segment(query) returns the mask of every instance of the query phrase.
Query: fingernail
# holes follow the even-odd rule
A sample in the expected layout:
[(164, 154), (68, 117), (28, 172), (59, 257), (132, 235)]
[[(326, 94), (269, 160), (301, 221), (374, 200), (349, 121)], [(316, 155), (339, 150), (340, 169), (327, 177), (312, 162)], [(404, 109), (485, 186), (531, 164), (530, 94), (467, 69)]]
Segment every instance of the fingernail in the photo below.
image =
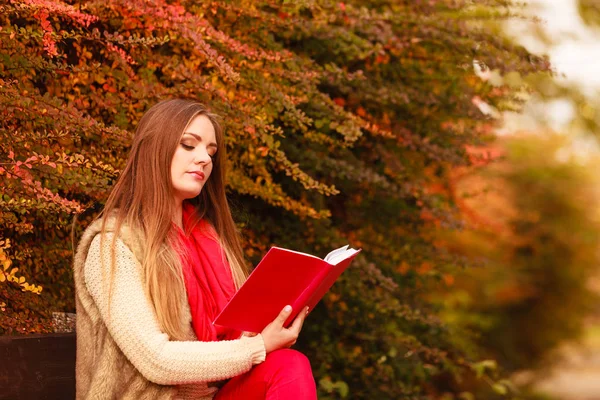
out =
[(292, 309), (293, 308), (289, 305), (287, 305), (284, 307), (284, 311), (286, 312), (290, 312)]

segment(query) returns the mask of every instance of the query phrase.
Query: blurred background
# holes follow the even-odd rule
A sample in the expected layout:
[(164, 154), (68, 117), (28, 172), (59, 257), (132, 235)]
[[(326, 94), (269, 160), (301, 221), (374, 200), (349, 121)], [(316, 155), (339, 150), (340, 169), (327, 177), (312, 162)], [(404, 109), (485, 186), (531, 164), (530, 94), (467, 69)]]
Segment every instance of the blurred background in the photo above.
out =
[(0, 303), (0, 335), (12, 336), (63, 331), (57, 317), (74, 313), (71, 228), (75, 239), (99, 212), (124, 162), (137, 121), (150, 106), (167, 97), (193, 97), (223, 117), (229, 163), (228, 191), (249, 264), (254, 265), (272, 244), (320, 255), (347, 243), (364, 250), (306, 321), (298, 346), (311, 359), (321, 399), (545, 399), (600, 400), (600, 183), (599, 179), (600, 69), (600, 2), (596, 0), (486, 0), (258, 1), (114, 0), (108, 1), (0, 0)]
[[(489, 154), (507, 151), (508, 158), (499, 163), (489, 163), (475, 174), (460, 175), (459, 190), (476, 226), (496, 227), (484, 235), (476, 228), (461, 244), (463, 252), (487, 246), (474, 244), (482, 240), (495, 245), (485, 251), (495, 254), (492, 258), (505, 261), (477, 275), (471, 283), (472, 273), (465, 274), (465, 292), (456, 291), (449, 296), (457, 304), (480, 303), (466, 308), (481, 310), (490, 320), (478, 318), (477, 324), (483, 324), (483, 330), (493, 327), (485, 340), (514, 366), (512, 382), (530, 389), (532, 397), (566, 399), (600, 399), (600, 307), (596, 296), (600, 291), (600, 274), (595, 255), (598, 251), (594, 237), (598, 215), (598, 123), (600, 48), (600, 1), (534, 0), (528, 3), (523, 13), (534, 19), (513, 19), (502, 25), (505, 33), (533, 53), (548, 55), (554, 73), (551, 79), (544, 77), (527, 78), (519, 74), (501, 77), (499, 72), (481, 68), (478, 75), (495, 85), (510, 79), (512, 85), (524, 80), (534, 90), (524, 95), (526, 102), (522, 110), (499, 113), (480, 107), (503, 121), (495, 132), (500, 138)], [(590, 263), (587, 274), (577, 267), (578, 263)], [(460, 313), (451, 319), (474, 318)], [(499, 237), (509, 247), (497, 247)], [(508, 313), (504, 316), (496, 315), (498, 307)], [(508, 264), (519, 271), (506, 271)]]

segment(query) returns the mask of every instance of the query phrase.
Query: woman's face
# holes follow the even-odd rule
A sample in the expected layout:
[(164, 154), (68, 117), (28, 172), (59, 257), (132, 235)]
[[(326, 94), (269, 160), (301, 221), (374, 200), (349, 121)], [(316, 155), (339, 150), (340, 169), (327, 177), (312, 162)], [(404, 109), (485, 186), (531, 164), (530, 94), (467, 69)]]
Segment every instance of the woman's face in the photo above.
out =
[(212, 159), (217, 150), (216, 137), (214, 127), (209, 119), (205, 116), (201, 115), (194, 118), (189, 125), (181, 137), (171, 163), (171, 177), (175, 199), (179, 203), (186, 199), (190, 199), (199, 195), (203, 187), (209, 178), (213, 168)]

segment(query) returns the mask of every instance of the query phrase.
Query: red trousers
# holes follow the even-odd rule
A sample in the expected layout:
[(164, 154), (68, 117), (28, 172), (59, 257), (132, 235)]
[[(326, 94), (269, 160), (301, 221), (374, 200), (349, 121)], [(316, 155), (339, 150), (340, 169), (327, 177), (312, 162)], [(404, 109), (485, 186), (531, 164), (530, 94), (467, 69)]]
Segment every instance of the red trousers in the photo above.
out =
[(306, 356), (296, 350), (286, 349), (279, 349), (268, 354), (264, 362), (255, 366), (249, 372), (230, 379), (218, 392), (214, 400), (231, 400), (235, 399), (254, 400), (317, 400), (316, 387), (309, 361)]

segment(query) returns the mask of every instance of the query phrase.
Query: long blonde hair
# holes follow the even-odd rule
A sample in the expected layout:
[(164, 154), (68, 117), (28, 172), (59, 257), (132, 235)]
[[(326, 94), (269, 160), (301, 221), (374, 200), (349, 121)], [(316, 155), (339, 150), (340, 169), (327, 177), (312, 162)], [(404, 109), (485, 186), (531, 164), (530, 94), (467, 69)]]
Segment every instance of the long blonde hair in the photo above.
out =
[[(175, 249), (172, 220), (176, 207), (170, 174), (172, 159), (183, 133), (194, 117), (206, 116), (214, 126), (218, 149), (213, 160), (213, 170), (199, 196), (189, 201), (195, 206), (198, 218), (205, 218), (213, 225), (229, 262), (236, 287), (241, 286), (247, 275), (240, 238), (232, 218), (225, 191), (225, 148), (222, 129), (215, 115), (209, 112), (206, 107), (192, 100), (174, 99), (160, 102), (149, 109), (140, 120), (135, 133), (130, 153), (125, 167), (114, 187), (99, 218), (103, 218), (102, 235), (106, 234), (107, 215), (115, 218), (114, 231), (118, 233), (124, 223), (143, 239), (143, 259), (139, 260), (143, 268), (145, 287), (163, 331), (175, 340), (185, 340), (186, 327), (182, 325), (183, 309), (186, 300), (185, 289), (180, 259)], [(113, 253), (110, 280), (114, 278), (115, 248), (116, 234), (113, 240)]]

